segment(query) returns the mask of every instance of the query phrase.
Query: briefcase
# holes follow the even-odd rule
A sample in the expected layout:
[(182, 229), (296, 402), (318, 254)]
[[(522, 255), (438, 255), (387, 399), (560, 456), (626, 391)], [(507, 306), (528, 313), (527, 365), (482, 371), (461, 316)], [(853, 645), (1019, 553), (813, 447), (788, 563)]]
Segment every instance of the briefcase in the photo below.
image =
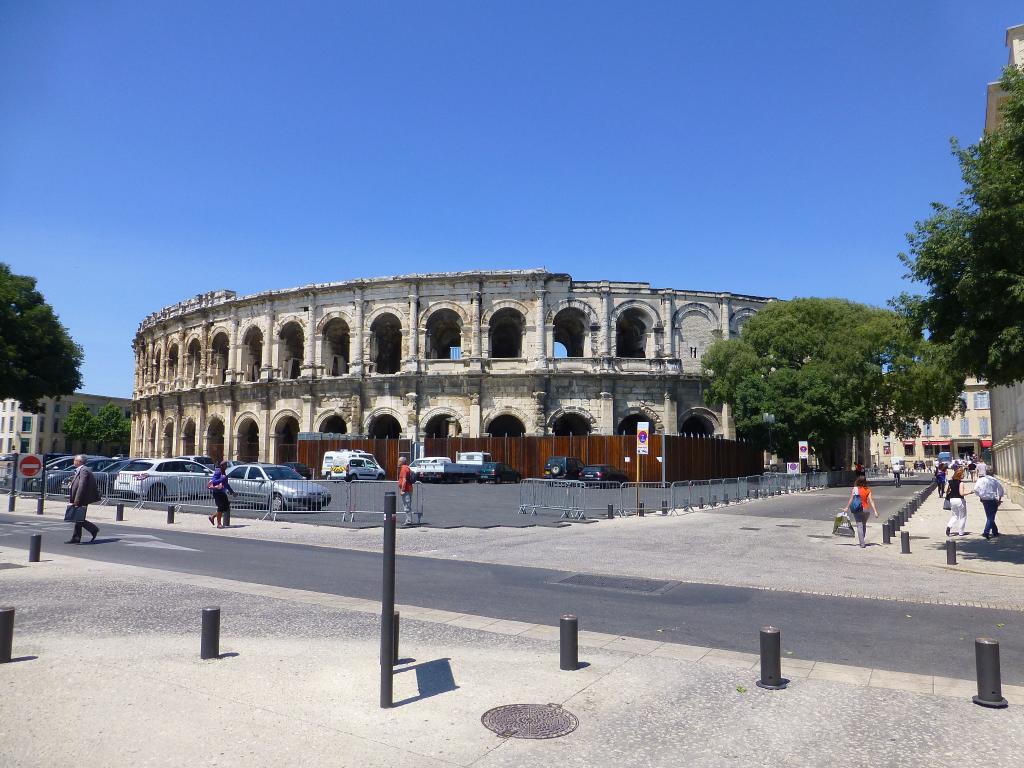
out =
[(69, 504), (66, 509), (64, 518), (65, 522), (83, 522), (86, 518), (86, 507), (79, 507)]

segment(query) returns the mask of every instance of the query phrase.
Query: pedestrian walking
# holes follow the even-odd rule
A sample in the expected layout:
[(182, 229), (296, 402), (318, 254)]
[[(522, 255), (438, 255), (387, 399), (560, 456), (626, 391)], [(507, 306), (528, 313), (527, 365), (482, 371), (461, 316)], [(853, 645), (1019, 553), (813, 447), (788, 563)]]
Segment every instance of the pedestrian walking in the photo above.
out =
[(865, 548), (866, 526), (869, 514), (869, 507), (877, 519), (879, 515), (873, 499), (872, 493), (864, 476), (856, 478), (846, 510), (853, 516), (860, 547)]
[(234, 497), (236, 493), (231, 487), (226, 473), (228, 465), (226, 461), (222, 461), (217, 466), (208, 484), (208, 488), (215, 502), (217, 510), (215, 514), (208, 517), (210, 523), (220, 529), (224, 528), (223, 520), (226, 515), (230, 522), (230, 505), (229, 494)]
[(900, 464), (894, 464), (892, 468), (893, 475), (894, 481), (894, 487), (901, 487), (901, 479), (903, 470), (903, 466), (900, 462)]
[(942, 498), (945, 492), (947, 476), (947, 467), (944, 462), (940, 462), (935, 469), (934, 476), (937, 487), (937, 492), (939, 497)]
[(989, 469), (987, 464), (982, 460), (977, 460), (976, 463), (976, 470), (978, 478), (989, 474)]
[(962, 489), (962, 485), (965, 475), (964, 467), (958, 467), (947, 483), (946, 500), (948, 500), (951, 516), (947, 524), (946, 531), (946, 536), (959, 535), (965, 535), (967, 519), (967, 511), (965, 495), (974, 492), (970, 491), (965, 494)]
[(997, 510), (1002, 501), (1005, 491), (1000, 482), (992, 474), (981, 474), (975, 486), (974, 491), (981, 502), (986, 515), (986, 522), (983, 535), (987, 540), (1000, 535), (995, 521)]
[(102, 499), (94, 474), (85, 465), (87, 456), (79, 454), (74, 457), (75, 474), (72, 479), (69, 491), (69, 498), (72, 518), (75, 522), (72, 538), (66, 543), (73, 544), (81, 544), (82, 529), (85, 528), (91, 535), (90, 542), (95, 541), (99, 528), (94, 524), (86, 519), (88, 504), (97, 503)]
[(398, 458), (398, 484), (403, 510), (405, 514), (405, 524), (412, 524), (412, 496), (414, 485), (414, 476), (412, 471), (408, 464), (408, 460), (404, 457)]

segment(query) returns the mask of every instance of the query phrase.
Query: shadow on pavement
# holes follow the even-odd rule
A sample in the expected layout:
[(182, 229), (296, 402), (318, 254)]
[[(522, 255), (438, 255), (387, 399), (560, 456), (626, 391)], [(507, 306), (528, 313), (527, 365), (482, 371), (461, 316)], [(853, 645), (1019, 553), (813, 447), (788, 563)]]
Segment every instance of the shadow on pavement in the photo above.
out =
[(450, 658), (443, 658), (395, 670), (395, 674), (415, 670), (419, 695), (405, 699), (395, 703), (395, 707), (401, 706), (444, 693), (456, 690), (458, 687), (455, 682), (450, 663)]
[[(994, 539), (956, 537), (958, 556), (964, 559), (979, 562), (999, 562), (1019, 565), (1024, 564), (1024, 536), (1002, 534)], [(945, 549), (945, 541), (936, 545), (936, 549)]]

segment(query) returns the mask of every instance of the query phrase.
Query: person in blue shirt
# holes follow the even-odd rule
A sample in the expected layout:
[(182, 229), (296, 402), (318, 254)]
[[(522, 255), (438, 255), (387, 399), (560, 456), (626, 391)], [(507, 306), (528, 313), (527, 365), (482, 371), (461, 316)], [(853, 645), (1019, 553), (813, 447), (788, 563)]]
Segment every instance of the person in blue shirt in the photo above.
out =
[(208, 484), (208, 488), (211, 492), (217, 508), (216, 514), (208, 517), (210, 523), (220, 529), (225, 527), (222, 520), (226, 517), (230, 526), (230, 501), (227, 494), (236, 495), (231, 487), (226, 474), (227, 462), (222, 461), (216, 468)]

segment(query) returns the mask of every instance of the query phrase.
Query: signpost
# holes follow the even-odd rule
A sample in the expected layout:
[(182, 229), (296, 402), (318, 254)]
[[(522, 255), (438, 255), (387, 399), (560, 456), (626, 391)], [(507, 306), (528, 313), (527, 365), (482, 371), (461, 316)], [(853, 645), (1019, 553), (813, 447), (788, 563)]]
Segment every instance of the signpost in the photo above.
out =
[(806, 468), (809, 457), (809, 442), (805, 440), (798, 441), (798, 454), (801, 471), (802, 471)]
[(636, 446), (637, 462), (637, 483), (641, 482), (641, 467), (642, 463), (639, 456), (649, 454), (650, 426), (650, 422), (638, 422), (637, 427), (637, 442)]
[(18, 466), (18, 476), (24, 479), (30, 479), (40, 474), (43, 469), (42, 456), (35, 454), (26, 454), (19, 457)]
[(797, 475), (801, 473), (800, 468), (800, 462), (787, 462), (787, 474)]

